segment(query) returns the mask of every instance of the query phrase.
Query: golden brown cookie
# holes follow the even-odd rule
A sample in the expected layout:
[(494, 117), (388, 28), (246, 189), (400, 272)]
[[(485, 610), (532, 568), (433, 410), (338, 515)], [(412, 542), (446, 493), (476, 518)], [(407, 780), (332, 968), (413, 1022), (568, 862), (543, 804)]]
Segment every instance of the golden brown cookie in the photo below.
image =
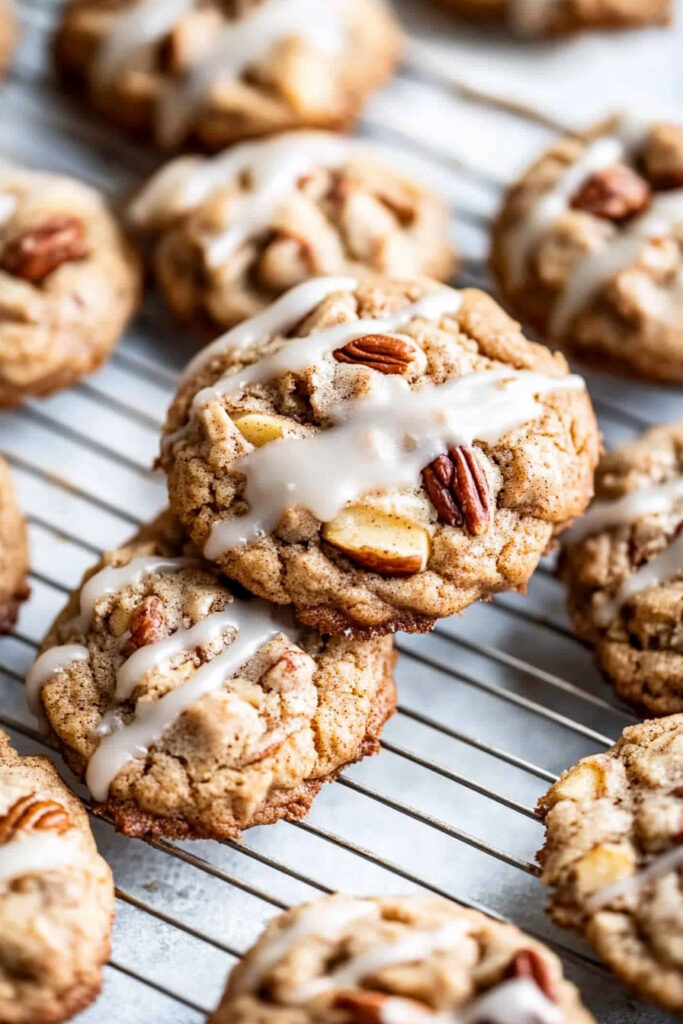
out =
[(28, 570), (28, 546), (26, 524), (18, 505), (8, 465), (0, 456), (0, 633), (9, 632), (15, 624), (21, 602), (28, 597), (29, 589), (26, 578)]
[(602, 457), (596, 475), (596, 499), (586, 515), (564, 535), (558, 572), (568, 587), (569, 610), (577, 633), (594, 646), (599, 663), (620, 697), (656, 716), (683, 711), (683, 650), (680, 637), (683, 591), (683, 422), (650, 429), (642, 437)]
[(0, 731), (0, 1020), (5, 1024), (52, 1024), (66, 1020), (85, 1008), (98, 996), (101, 986), (101, 968), (108, 957), (114, 902), (112, 872), (98, 853), (83, 806), (66, 788), (47, 757), (20, 757), (11, 747), (7, 735)]
[(30, 395), (44, 395), (69, 385), (96, 369), (107, 357), (139, 302), (141, 279), (138, 256), (122, 234), (99, 192), (74, 179), (32, 171), (4, 162), (0, 164), (0, 407), (12, 407)]
[(582, 30), (638, 28), (649, 25), (668, 25), (671, 19), (672, 7), (670, 0), (439, 0), (440, 3), (462, 16), (479, 20), (506, 21), (519, 36), (562, 35)]
[(542, 867), (541, 881), (552, 888), (551, 913), (556, 923), (582, 933), (620, 978), (643, 997), (653, 1000), (680, 1017), (683, 1013), (683, 960), (680, 953), (683, 930), (683, 902), (681, 894), (683, 803), (683, 715), (678, 714), (626, 728), (617, 744), (604, 753), (585, 758), (554, 784), (539, 805), (547, 825), (546, 843), (539, 856)]
[(168, 417), (162, 449), (172, 506), (208, 559), (259, 597), (293, 606), (300, 619), (321, 631), (363, 637), (399, 630), (425, 631), (438, 619), (503, 589), (523, 588), (551, 538), (570, 519), (582, 512), (590, 497), (599, 435), (581, 378), (568, 376), (565, 360), (528, 341), (489, 296), (471, 289), (461, 293), (425, 280), (319, 278), (300, 286), (199, 354), (186, 371)]
[(346, 765), (377, 751), (383, 722), (394, 712), (393, 649), (389, 637), (362, 644), (336, 638), (324, 638), (259, 601), (236, 595), (186, 541), (176, 520), (166, 512), (123, 548), (112, 552), (87, 577), (51, 629), (27, 681), (29, 705), (47, 719), (72, 770), (88, 784), (97, 812), (109, 815), (127, 835), (236, 838), (245, 827), (304, 817), (323, 782), (334, 779)]
[(414, 178), (406, 157), (386, 148), (326, 132), (288, 132), (273, 138), (234, 147), (213, 158), (178, 157), (156, 173), (130, 206), (131, 223), (155, 238), (154, 263), (157, 278), (173, 311), (201, 334), (227, 328), (256, 313), (289, 288), (320, 274), (378, 272), (399, 278), (426, 274), (445, 281), (454, 270), (455, 260), (449, 237), (448, 204)]
[(398, 25), (383, 0), (130, 0), (115, 0), (104, 5), (97, 0), (70, 0), (55, 44), (58, 64), (97, 108), (119, 125), (170, 149), (191, 142), (212, 151), (242, 139), (300, 127), (342, 129), (354, 121), (368, 96), (391, 75), (402, 47)]
[(15, 45), (17, 36), (17, 29), (15, 17), (15, 8), (13, 0), (0, 0), (0, 75), (4, 74), (10, 62)]
[(492, 265), (504, 297), (519, 317), (534, 326), (549, 342), (560, 344), (572, 355), (597, 367), (668, 382), (683, 382), (683, 128), (676, 125), (615, 119), (579, 136), (565, 138), (537, 160), (507, 195), (493, 232)]
[(535, 1024), (595, 1024), (592, 1015), (583, 1007), (576, 988), (563, 977), (561, 963), (551, 951), (514, 927), (440, 898), (417, 895), (363, 899), (338, 894), (292, 909), (274, 919), (252, 949), (232, 971), (221, 1003), (210, 1019), (210, 1024), (391, 1024), (428, 1024), (459, 1020), (477, 1022), (529, 1021)]

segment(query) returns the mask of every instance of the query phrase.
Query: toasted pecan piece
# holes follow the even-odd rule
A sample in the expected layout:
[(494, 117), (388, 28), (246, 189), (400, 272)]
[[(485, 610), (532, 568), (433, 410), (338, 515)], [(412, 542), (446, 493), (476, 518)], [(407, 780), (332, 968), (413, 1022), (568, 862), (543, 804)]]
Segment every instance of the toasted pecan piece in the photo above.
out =
[(67, 830), (70, 826), (70, 819), (65, 809), (58, 802), (51, 800), (39, 800), (33, 792), (18, 799), (0, 820), (0, 845), (9, 842), (18, 831), (53, 831), (61, 833)]
[(85, 225), (80, 218), (69, 215), (55, 215), (48, 218), (35, 227), (17, 233), (9, 237), (5, 243), (0, 260), (0, 266), (7, 272), (26, 281), (37, 284), (41, 282), (51, 273), (64, 263), (85, 258), (89, 252), (85, 239)]
[(480, 536), (488, 531), (491, 515), (491, 496), (487, 478), (478, 460), (476, 450), (467, 446), (458, 446), (433, 461), (423, 472), (424, 485), (441, 521), (447, 525), (455, 527), (464, 525), (473, 536)]
[(333, 353), (335, 360), (341, 363), (350, 363), (367, 366), (381, 373), (389, 375), (407, 375), (415, 361), (418, 351), (417, 346), (411, 342), (391, 335), (371, 334), (353, 340)]
[(644, 211), (650, 203), (651, 191), (646, 180), (628, 167), (623, 165), (615, 165), (592, 174), (571, 200), (571, 207), (611, 221), (623, 221)]

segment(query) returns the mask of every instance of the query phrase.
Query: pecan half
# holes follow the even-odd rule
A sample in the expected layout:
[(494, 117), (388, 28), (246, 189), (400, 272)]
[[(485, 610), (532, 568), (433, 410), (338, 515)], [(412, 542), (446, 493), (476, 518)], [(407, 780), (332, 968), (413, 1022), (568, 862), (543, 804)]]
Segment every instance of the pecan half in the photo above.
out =
[(141, 647), (157, 642), (163, 638), (166, 634), (164, 610), (162, 602), (157, 596), (152, 595), (146, 598), (137, 606), (132, 615), (129, 624), (130, 636), (122, 650), (127, 657)]
[(441, 455), (423, 470), (424, 485), (441, 521), (450, 526), (465, 526), (472, 535), (477, 536), (486, 533), (490, 525), (491, 509), (491, 496), (487, 478), (479, 462), (475, 449), (464, 445), (449, 450), (448, 455)]
[(364, 336), (353, 340), (333, 353), (335, 360), (341, 363), (349, 363), (367, 366), (383, 374), (405, 375), (409, 373), (417, 352), (416, 346), (409, 341), (388, 335), (377, 334)]
[(571, 207), (611, 221), (622, 221), (642, 212), (649, 204), (651, 192), (648, 184), (640, 175), (623, 165), (615, 165), (592, 174), (571, 200)]
[(63, 215), (55, 215), (48, 218), (36, 227), (23, 231), (8, 238), (5, 244), (0, 261), (0, 266), (9, 273), (32, 283), (39, 283), (65, 262), (81, 259), (87, 256), (89, 251), (85, 241), (85, 227), (83, 221), (75, 216)]
[[(335, 997), (334, 1008), (350, 1011), (352, 1024), (383, 1024), (386, 1018), (383, 1012), (388, 1001), (396, 998), (385, 993), (368, 990), (359, 989), (355, 990), (342, 991)], [(399, 1002), (415, 1012), (415, 1023), (430, 1020), (434, 1014), (423, 1004), (413, 1000), (401, 998)]]
[(53, 831), (61, 833), (67, 830), (70, 826), (70, 819), (65, 809), (57, 802), (50, 800), (40, 800), (32, 793), (18, 799), (4, 816), (0, 820), (0, 845), (10, 841), (18, 831)]
[(505, 971), (505, 978), (528, 978), (533, 981), (544, 995), (552, 1002), (556, 1002), (557, 998), (551, 972), (547, 963), (535, 950), (523, 949), (516, 953)]

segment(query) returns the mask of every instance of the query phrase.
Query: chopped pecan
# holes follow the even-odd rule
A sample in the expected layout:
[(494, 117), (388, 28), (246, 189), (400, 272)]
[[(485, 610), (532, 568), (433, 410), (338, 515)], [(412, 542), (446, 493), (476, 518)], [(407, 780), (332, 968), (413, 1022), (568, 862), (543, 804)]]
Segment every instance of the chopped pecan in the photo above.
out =
[[(382, 1024), (386, 1019), (384, 1012), (387, 1002), (397, 998), (385, 993), (361, 989), (340, 991), (333, 1004), (336, 1009), (346, 1010), (350, 1012), (353, 1024)], [(425, 1005), (413, 1000), (400, 998), (401, 1004), (405, 1004), (406, 1010), (411, 1009), (415, 1015), (415, 1023), (429, 1020), (433, 1015)]]
[(164, 610), (162, 602), (157, 596), (152, 595), (147, 597), (137, 606), (132, 615), (129, 624), (130, 635), (122, 650), (127, 657), (139, 648), (160, 641), (166, 634)]
[(554, 1003), (557, 999), (554, 982), (549, 966), (539, 953), (531, 949), (522, 949), (515, 954), (505, 972), (505, 978), (528, 978), (533, 981), (544, 995)]
[(613, 221), (622, 221), (642, 212), (649, 204), (651, 193), (648, 183), (638, 174), (624, 165), (616, 165), (597, 172), (590, 176), (584, 184), (572, 198), (571, 203), (572, 208), (586, 212), (598, 217)]
[(38, 800), (33, 792), (18, 799), (4, 816), (0, 818), (0, 845), (10, 841), (18, 831), (53, 831), (61, 833), (67, 830), (70, 826), (70, 819), (65, 809), (57, 802), (50, 800)]
[(377, 334), (364, 336), (353, 340), (333, 353), (337, 362), (350, 363), (367, 366), (383, 374), (402, 375), (408, 374), (416, 357), (417, 349), (413, 343), (393, 336)]
[(8, 238), (5, 244), (0, 261), (0, 266), (9, 273), (32, 283), (39, 283), (65, 262), (82, 259), (87, 256), (89, 251), (85, 241), (85, 227), (83, 221), (78, 217), (66, 215), (55, 215), (48, 218), (37, 226), (18, 233)]
[(472, 535), (477, 536), (486, 533), (490, 525), (491, 507), (491, 496), (487, 478), (480, 464), (475, 449), (465, 446), (460, 446), (449, 450), (448, 454), (439, 456), (423, 472), (424, 485), (441, 521), (450, 526), (465, 526)]

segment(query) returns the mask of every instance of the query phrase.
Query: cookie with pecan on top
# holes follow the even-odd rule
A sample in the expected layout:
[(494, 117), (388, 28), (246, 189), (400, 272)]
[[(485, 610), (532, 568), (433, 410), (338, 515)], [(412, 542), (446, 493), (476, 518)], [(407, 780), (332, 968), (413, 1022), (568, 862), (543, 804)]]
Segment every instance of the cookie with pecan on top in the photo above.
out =
[(2, 162), (0, 166), (0, 408), (15, 406), (28, 396), (45, 395), (71, 384), (97, 368), (105, 360), (138, 304), (141, 285), (139, 260), (98, 192), (78, 180), (39, 172)]
[(493, 231), (492, 264), (504, 298), (522, 320), (531, 324), (549, 343), (561, 345), (571, 355), (599, 368), (665, 382), (683, 382), (683, 126), (659, 122), (647, 123), (617, 117), (583, 134), (563, 139), (538, 159), (507, 195)]
[(28, 544), (26, 523), (18, 505), (8, 465), (0, 456), (0, 633), (9, 632), (15, 624), (21, 602), (27, 598), (29, 590), (26, 578), (28, 570)]
[(5, 733), (0, 731), (0, 1019), (6, 1024), (57, 1024), (82, 1011), (98, 996), (101, 986), (101, 967), (108, 957), (114, 904), (112, 872), (96, 850), (86, 812), (78, 800), (67, 790), (50, 761), (43, 757), (21, 757), (13, 750)]
[(236, 594), (214, 568), (203, 561), (168, 512), (143, 529), (126, 547), (110, 552), (85, 579), (48, 634), (41, 655), (27, 676), (29, 704), (50, 725), (70, 767), (87, 782), (97, 811), (109, 815), (125, 834), (197, 838), (238, 838), (243, 828), (304, 817), (323, 782), (333, 780), (346, 765), (378, 751), (381, 728), (395, 708), (393, 644), (388, 636), (364, 643), (322, 636), (261, 601)]
[(425, 279), (402, 281), (366, 278), (316, 278), (289, 292), (251, 320), (233, 329), (197, 356), (184, 373), (163, 434), (161, 462), (168, 474), (171, 505), (207, 558), (248, 589), (266, 599), (292, 607), (301, 620), (324, 632), (363, 637), (404, 629), (415, 632), (498, 591), (524, 587), (550, 540), (568, 520), (582, 512), (590, 498), (599, 442), (594, 416), (581, 379), (568, 375), (565, 360), (530, 342), (489, 296), (475, 290), (455, 291)]
[(507, 1021), (552, 1024), (594, 1024), (593, 1016), (583, 1007), (577, 990), (563, 975), (560, 961), (550, 950), (515, 927), (446, 900), (420, 894), (363, 899), (338, 894), (291, 909), (275, 918), (230, 975), (225, 993), (209, 1024), (251, 1024), (256, 1021), (279, 1024), (387, 1024), (394, 1021), (427, 1024), (466, 1021), (495, 1024)]

